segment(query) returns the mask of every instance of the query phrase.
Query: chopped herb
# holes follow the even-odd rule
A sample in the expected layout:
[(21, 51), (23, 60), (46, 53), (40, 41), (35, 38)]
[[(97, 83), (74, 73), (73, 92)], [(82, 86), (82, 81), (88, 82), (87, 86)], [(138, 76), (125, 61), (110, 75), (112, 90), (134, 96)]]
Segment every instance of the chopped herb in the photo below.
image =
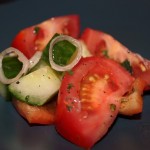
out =
[(66, 105), (67, 110), (70, 112), (72, 110), (73, 106), (69, 105)]
[(132, 74), (133, 73), (132, 66), (131, 66), (129, 61), (127, 59), (125, 60), (120, 64), (128, 71), (128, 72)]
[(69, 75), (73, 75), (75, 73), (71, 70), (69, 70), (68, 73)]
[(108, 54), (108, 50), (103, 50), (102, 53), (102, 55), (108, 58), (109, 58)]
[(110, 110), (114, 112), (116, 109), (116, 105), (114, 104), (110, 104)]
[(38, 33), (40, 29), (40, 28), (36, 26), (34, 29), (34, 34), (38, 34)]
[(70, 82), (67, 87), (67, 91), (70, 92), (70, 90), (73, 86), (72, 82), (71, 84)]

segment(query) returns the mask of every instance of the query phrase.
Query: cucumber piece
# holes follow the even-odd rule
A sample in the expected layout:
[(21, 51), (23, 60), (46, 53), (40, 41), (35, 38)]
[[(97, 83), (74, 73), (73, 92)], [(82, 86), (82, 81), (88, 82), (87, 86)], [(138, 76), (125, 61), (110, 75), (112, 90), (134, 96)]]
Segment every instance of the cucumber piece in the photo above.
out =
[(52, 96), (57, 93), (60, 87), (61, 81), (50, 67), (51, 66), (45, 66), (41, 68), (28, 74), (22, 77), (16, 82), (13, 83), (9, 85), (9, 89), (13, 96), (14, 96), (19, 100), (21, 100), (29, 104), (34, 105), (40, 106), (44, 104), (48, 101), (49, 101)]
[(41, 60), (32, 68), (31, 69), (29, 72), (32, 72), (37, 70), (46, 66), (48, 66), (48, 65), (45, 61)]
[[(28, 72), (32, 72), (39, 69), (44, 67), (45, 66), (49, 66), (49, 64), (48, 64), (43, 60), (42, 59)], [(56, 74), (59, 79), (62, 79), (63, 75), (63, 73), (55, 70), (53, 68), (54, 73)]]

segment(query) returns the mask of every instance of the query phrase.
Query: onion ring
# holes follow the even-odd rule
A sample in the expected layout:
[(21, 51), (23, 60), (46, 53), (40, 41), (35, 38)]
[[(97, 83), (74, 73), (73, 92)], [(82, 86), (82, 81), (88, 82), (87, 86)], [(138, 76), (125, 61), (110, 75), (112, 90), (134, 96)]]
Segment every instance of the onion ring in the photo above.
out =
[[(62, 35), (58, 36), (51, 41), (49, 51), (49, 61), (51, 65), (52, 68), (58, 71), (66, 71), (71, 69), (78, 63), (81, 58), (82, 54), (82, 48), (81, 43), (77, 40), (69, 36), (65, 35)], [(66, 40), (70, 42), (77, 47), (77, 55), (75, 59), (69, 64), (65, 66), (61, 66), (57, 64), (53, 61), (53, 47), (57, 42), (61, 41), (65, 40)]]
[(42, 53), (41, 51), (36, 51), (36, 52), (29, 60), (29, 69), (33, 68), (39, 61), (41, 59)]
[[(6, 49), (0, 53), (0, 81), (4, 84), (9, 84), (16, 81), (24, 74), (26, 74), (27, 70), (28, 72), (29, 65), (29, 61), (25, 55), (21, 52), (15, 48), (11, 47), (10, 47)], [(16, 77), (10, 79), (5, 76), (3, 70), (2, 65), (2, 61), (4, 57), (10, 54), (13, 54), (11, 53), (19, 55), (18, 56), (18, 60), (22, 62), (23, 64), (21, 71), (20, 71)]]

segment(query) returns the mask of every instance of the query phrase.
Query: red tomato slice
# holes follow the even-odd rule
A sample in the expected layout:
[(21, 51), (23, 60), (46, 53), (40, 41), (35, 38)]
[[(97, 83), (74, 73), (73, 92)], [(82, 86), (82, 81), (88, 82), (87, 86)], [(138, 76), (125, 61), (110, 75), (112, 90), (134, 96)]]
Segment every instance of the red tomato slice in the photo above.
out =
[(73, 68), (73, 74), (66, 73), (62, 81), (60, 89), (58, 98), (58, 102), (56, 110), (56, 123), (55, 121), (57, 131), (64, 137), (75, 144), (81, 147), (86, 148), (90, 148), (100, 139), (104, 136), (115, 119), (118, 113), (120, 105), (120, 99), (130, 88), (134, 80), (128, 72), (117, 63), (112, 60), (104, 58), (92, 57), (82, 58), (78, 64)]
[[(146, 73), (148, 74), (147, 77), (150, 76), (150, 74), (148, 70), (150, 70), (150, 61), (142, 57), (138, 54), (132, 52), (123, 45), (118, 41), (112, 37), (112, 36), (101, 31), (90, 29), (92, 28), (87, 28), (87, 30), (86, 28), (81, 36), (81, 40), (83, 40), (92, 54), (96, 56), (106, 56), (120, 63), (125, 62), (123, 61), (127, 60), (129, 61), (131, 66), (132, 66), (133, 71), (133, 75), (136, 77), (141, 77), (143, 76), (140, 75), (144, 73), (144, 77)], [(146, 86), (149, 86), (150, 89), (150, 82), (148, 82)], [(150, 79), (145, 79), (143, 78), (143, 79), (148, 81)]]
[[(140, 78), (140, 79), (145, 81), (146, 85), (145, 83), (144, 91), (146, 91), (150, 90), (150, 69), (148, 69), (142, 72), (141, 71), (139, 68), (138, 69), (136, 65), (133, 69), (134, 69), (135, 75), (136, 78)], [(148, 60), (144, 63), (148, 62), (146, 63), (150, 64)], [(141, 64), (141, 68), (143, 65), (144, 64)]]
[(145, 81), (141, 80), (141, 78), (136, 78), (134, 82), (133, 87), (126, 95), (121, 98), (121, 105), (119, 111), (119, 113), (125, 115), (130, 116), (141, 113), (143, 109), (143, 90), (145, 86)]
[(46, 104), (42, 106), (32, 106), (19, 100), (13, 99), (13, 101), (12, 102), (15, 108), (19, 114), (31, 124), (41, 124), (45, 125), (47, 124), (51, 125), (49, 124), (54, 124), (55, 116), (56, 105), (56, 101), (54, 101), (50, 103)]
[(55, 33), (66, 34), (71, 36), (75, 38), (77, 38), (79, 34), (80, 30), (80, 23), (79, 16), (77, 15), (66, 15), (68, 16), (63, 16), (51, 18), (38, 24), (24, 29), (19, 32), (14, 38), (12, 42), (11, 46), (16, 48), (23, 52), (28, 58), (31, 58), (36, 51), (38, 50), (42, 50), (44, 49), (46, 45)]
[(86, 28), (83, 32), (81, 36), (81, 40), (83, 40), (87, 47), (91, 53), (91, 54), (95, 56), (98, 55), (102, 56), (103, 53), (101, 53), (102, 51), (107, 49), (106, 44), (106, 43), (102, 37), (104, 33), (100, 31), (94, 30), (90, 28)]

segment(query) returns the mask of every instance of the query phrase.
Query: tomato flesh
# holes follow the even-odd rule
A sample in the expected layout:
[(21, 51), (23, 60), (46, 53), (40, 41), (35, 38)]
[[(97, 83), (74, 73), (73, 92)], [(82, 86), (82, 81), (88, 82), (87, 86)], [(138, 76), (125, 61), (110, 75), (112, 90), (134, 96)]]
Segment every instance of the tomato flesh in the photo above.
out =
[[(109, 57), (110, 58), (120, 63), (125, 62), (123, 61), (127, 60), (130, 62), (133, 72), (134, 73), (132, 73), (134, 77), (139, 77), (146, 81), (147, 81), (147, 84), (145, 89), (149, 89), (150, 87), (150, 83), (148, 78), (146, 78), (144, 79), (143, 76), (148, 77), (150, 74), (150, 61), (137, 54), (132, 52), (118, 41), (115, 39), (110, 35), (101, 31), (92, 29), (90, 28), (88, 28), (84, 30), (82, 36), (81, 34), (81, 39), (87, 46), (90, 52), (95, 56)], [(142, 74), (144, 75), (141, 75)], [(148, 75), (145, 75), (146, 74)]]
[(95, 55), (102, 56), (104, 50), (105, 51), (107, 49), (106, 45), (106, 41), (105, 43), (104, 39), (100, 38), (103, 36), (103, 32), (91, 29), (92, 28), (86, 28), (81, 35), (80, 39), (83, 40), (87, 47), (91, 53), (92, 55), (97, 56)]
[(121, 114), (129, 116), (133, 116), (133, 115), (142, 113), (143, 109), (143, 91), (146, 83), (145, 82), (145, 81), (140, 78), (136, 78), (133, 84), (133, 86), (129, 92), (121, 98), (121, 105), (119, 110), (119, 114)]
[(42, 106), (33, 106), (19, 100), (13, 99), (12, 103), (13, 103), (14, 106), (17, 111), (28, 123), (33, 124), (38, 124), (47, 125), (47, 124), (49, 125), (54, 124), (55, 118), (56, 102), (57, 101), (54, 101), (50, 103), (46, 104)]
[(23, 52), (28, 58), (31, 58), (37, 50), (38, 51), (42, 51), (45, 47), (49, 41), (55, 33), (66, 34), (76, 38), (79, 36), (80, 29), (80, 25), (79, 16), (77, 15), (69, 15), (65, 16), (62, 16), (48, 19), (36, 25), (31, 26), (21, 30), (14, 38), (12, 42), (11, 46), (16, 48)]
[(109, 59), (100, 58), (94, 57), (90, 57), (88, 58), (83, 58), (73, 69), (73, 75), (66, 73), (62, 81), (62, 85), (61, 85), (58, 98), (58, 102), (56, 110), (56, 123), (55, 121), (57, 131), (68, 140), (81, 147), (87, 148), (91, 148), (95, 143), (105, 135), (108, 129), (115, 119), (118, 113), (120, 105), (120, 97), (128, 91), (134, 80), (127, 71), (122, 68), (119, 64)]

